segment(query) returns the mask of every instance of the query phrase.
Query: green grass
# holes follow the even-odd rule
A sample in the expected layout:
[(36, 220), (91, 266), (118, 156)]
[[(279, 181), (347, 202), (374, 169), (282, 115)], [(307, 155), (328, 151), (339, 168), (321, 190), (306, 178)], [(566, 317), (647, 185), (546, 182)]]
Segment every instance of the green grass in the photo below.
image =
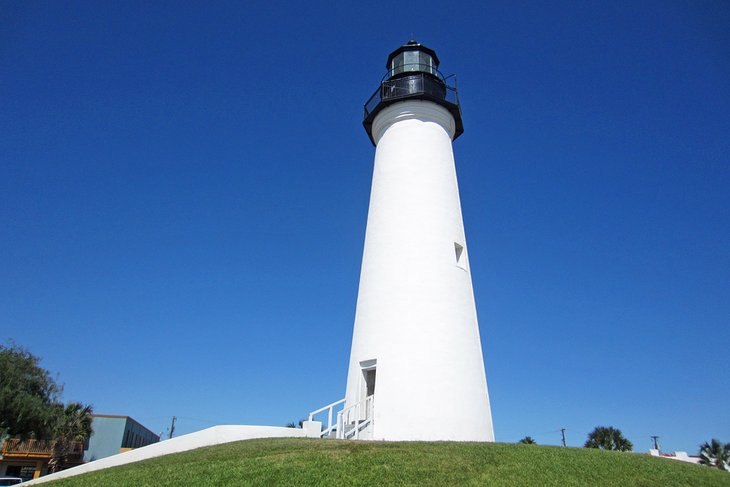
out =
[(637, 454), (583, 449), (526, 445), (475, 443), (408, 443), (340, 441), (305, 439), (262, 439), (237, 442), (185, 452), (82, 475), (48, 484), (54, 487), (172, 486), (319, 485), (337, 486), (342, 485), (372, 486), (391, 485), (445, 486), (459, 485), (539, 487), (550, 486), (640, 486), (673, 487), (730, 486), (730, 474), (715, 469)]

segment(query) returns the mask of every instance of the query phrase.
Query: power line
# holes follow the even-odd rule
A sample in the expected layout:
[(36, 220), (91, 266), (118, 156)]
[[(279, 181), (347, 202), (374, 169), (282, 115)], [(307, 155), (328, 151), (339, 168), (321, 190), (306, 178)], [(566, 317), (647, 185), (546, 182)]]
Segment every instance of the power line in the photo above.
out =
[(560, 432), (560, 429), (555, 429), (557, 430), (552, 430), (539, 433), (536, 433), (536, 435), (543, 435), (555, 433)]
[(217, 421), (197, 418), (187, 417), (179, 416), (181, 417), (177, 417), (177, 419), (183, 419), (195, 421), (208, 423), (215, 424), (219, 424), (223, 423), (223, 422), (219, 420)]

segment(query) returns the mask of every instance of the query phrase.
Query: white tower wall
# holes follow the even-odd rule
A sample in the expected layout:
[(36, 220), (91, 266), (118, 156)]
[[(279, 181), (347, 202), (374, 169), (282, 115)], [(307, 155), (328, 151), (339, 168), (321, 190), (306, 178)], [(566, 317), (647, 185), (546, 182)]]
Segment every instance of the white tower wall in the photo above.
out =
[[(375, 118), (372, 129), (376, 150), (371, 194), (346, 394), (346, 407), (354, 404), (365, 397), (365, 378), (362, 368), (376, 364), (373, 439), (398, 440), (431, 440), (494, 441), (492, 422), (470, 272), (451, 142), (455, 129), (454, 117), (444, 108), (430, 101), (408, 100), (385, 107)], [(457, 263), (458, 246), (463, 249)]]

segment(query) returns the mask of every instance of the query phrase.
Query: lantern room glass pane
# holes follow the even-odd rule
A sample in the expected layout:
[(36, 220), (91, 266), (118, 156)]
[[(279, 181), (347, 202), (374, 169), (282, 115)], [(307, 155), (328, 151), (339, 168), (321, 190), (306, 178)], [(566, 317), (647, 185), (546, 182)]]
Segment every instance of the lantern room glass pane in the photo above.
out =
[(430, 55), (420, 51), (405, 51), (394, 57), (391, 62), (391, 76), (407, 72), (424, 72), (436, 75), (433, 59)]
[(404, 62), (402, 54), (399, 54), (392, 59), (391, 66), (391, 76), (397, 74), (402, 73), (403, 71), (403, 62)]
[(433, 61), (432, 57), (424, 52), (419, 52), (419, 58), (420, 70), (431, 74), (435, 74), (433, 66)]
[(420, 63), (419, 56), (419, 51), (407, 51), (403, 53), (404, 57), (404, 70), (409, 72), (416, 71), (420, 71), (419, 64)]

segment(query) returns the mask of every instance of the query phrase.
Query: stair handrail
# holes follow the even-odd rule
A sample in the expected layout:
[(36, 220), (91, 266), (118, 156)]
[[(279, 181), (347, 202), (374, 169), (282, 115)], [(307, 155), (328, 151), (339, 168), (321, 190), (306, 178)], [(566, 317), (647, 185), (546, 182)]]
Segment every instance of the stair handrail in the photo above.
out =
[(320, 437), (328, 436), (336, 426), (336, 424), (333, 424), (333, 409), (340, 404), (344, 403), (346, 399), (344, 398), (321, 408), (309, 413), (308, 421), (313, 421), (314, 416), (328, 409), (328, 420), (327, 427), (320, 432)]
[[(337, 419), (337, 439), (346, 439), (353, 435), (355, 439), (359, 439), (360, 431), (373, 422), (374, 414), (374, 394), (338, 412)], [(348, 423), (354, 423), (354, 427), (346, 431), (345, 426), (346, 421)], [(349, 421), (349, 416), (354, 410), (356, 419), (352, 422)], [(363, 407), (365, 414), (365, 418), (361, 420)]]

